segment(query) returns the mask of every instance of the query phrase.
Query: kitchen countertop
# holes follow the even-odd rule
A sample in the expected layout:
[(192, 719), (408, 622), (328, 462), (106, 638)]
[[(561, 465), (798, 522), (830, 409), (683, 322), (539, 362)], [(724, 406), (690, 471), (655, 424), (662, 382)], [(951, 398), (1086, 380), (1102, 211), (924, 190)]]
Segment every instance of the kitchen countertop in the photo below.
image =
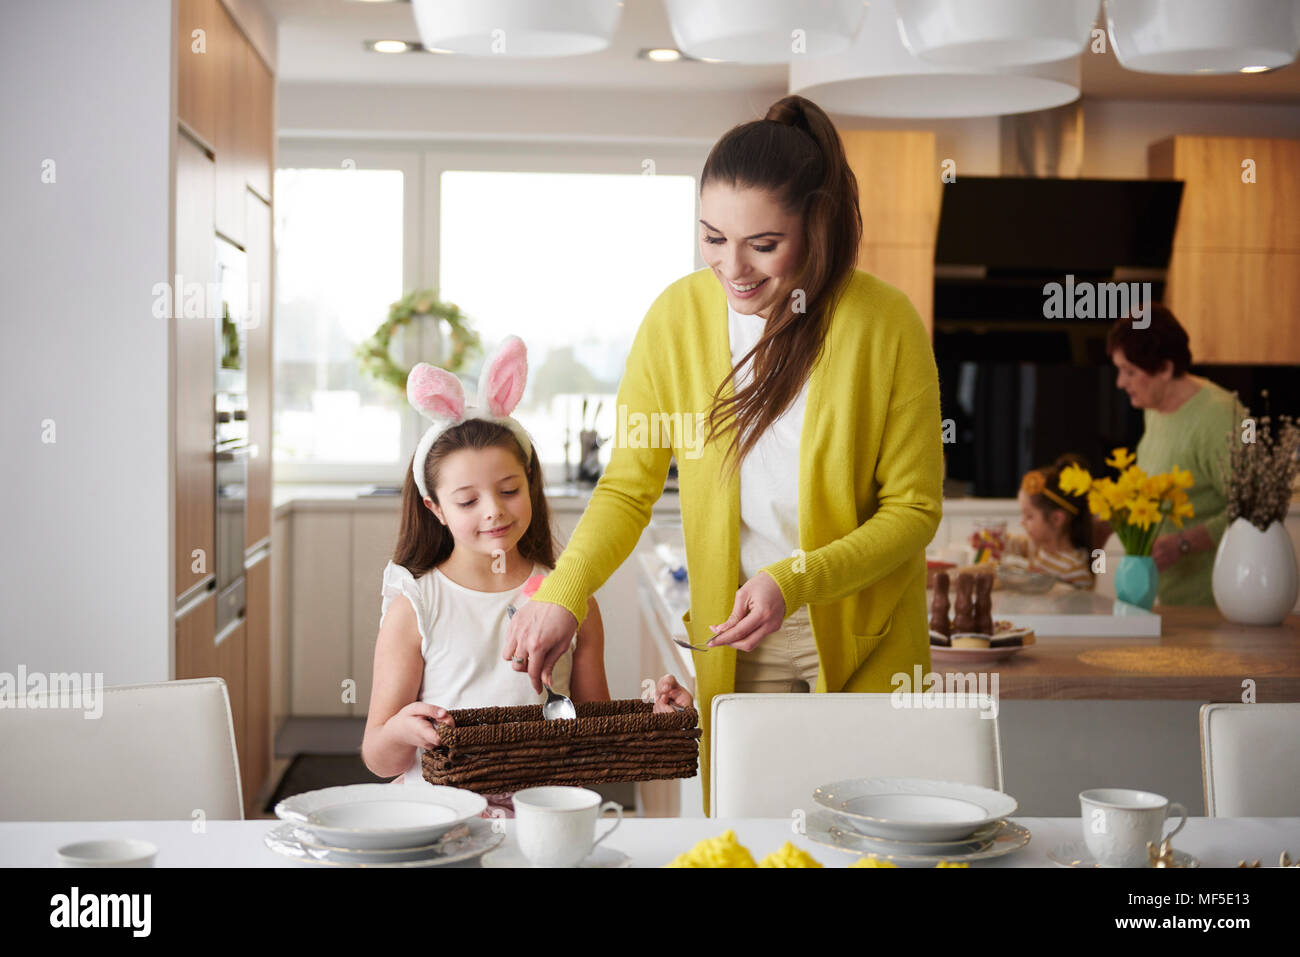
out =
[[(273, 486), (272, 502), (275, 518), (292, 510), (305, 511), (388, 511), (400, 508), (401, 500), (400, 492), (393, 494), (366, 494), (377, 487), (373, 484), (355, 483), (278, 483)], [(590, 499), (592, 489), (575, 485), (546, 486), (547, 501), (555, 513), (582, 513)], [(679, 506), (676, 492), (666, 492), (652, 508), (655, 515), (679, 515)]]
[[(1035, 645), (1011, 658), (980, 669), (935, 661), (930, 670), (939, 675), (987, 672), (998, 676), (997, 694), (1008, 699), (1104, 699), (1241, 701), (1245, 680), (1254, 681), (1255, 699), (1262, 702), (1300, 701), (1300, 616), (1292, 615), (1277, 627), (1243, 626), (1225, 621), (1215, 606), (1157, 606), (1153, 610), (1162, 617), (1162, 636), (1149, 638), (1127, 638), (1104, 636), (1038, 637)], [(652, 552), (643, 551), (634, 556), (660, 624), (669, 636), (688, 638), (681, 616), (689, 606), (689, 588), (670, 579)], [(690, 652), (666, 640), (685, 674), (695, 675)], [(1099, 654), (1103, 657), (1091, 663), (1079, 658)]]

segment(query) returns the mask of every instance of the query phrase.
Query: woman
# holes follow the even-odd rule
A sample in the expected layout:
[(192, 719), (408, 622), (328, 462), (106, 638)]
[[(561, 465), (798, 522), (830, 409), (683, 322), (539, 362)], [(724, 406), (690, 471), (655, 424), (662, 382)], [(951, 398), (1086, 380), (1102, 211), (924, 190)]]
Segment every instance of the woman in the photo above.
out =
[[(1126, 392), (1134, 408), (1144, 409), (1144, 433), (1136, 448), (1136, 465), (1149, 474), (1165, 472), (1175, 465), (1191, 472), (1195, 483), (1187, 492), (1198, 524), (1178, 529), (1166, 518), (1154, 543), (1152, 555), (1158, 571), (1157, 600), (1164, 605), (1208, 605), (1214, 603), (1211, 580), (1214, 553), (1227, 525), (1225, 476), (1229, 453), (1228, 437), (1239, 429), (1248, 412), (1233, 395), (1211, 381), (1189, 373), (1191, 358), (1187, 333), (1169, 310), (1159, 303), (1150, 305), (1150, 326), (1135, 328), (1129, 319), (1117, 321), (1108, 334), (1107, 350), (1118, 371), (1117, 387)], [(1108, 538), (1109, 525), (1102, 530)]]
[[(765, 118), (731, 129), (712, 149), (701, 176), (701, 250), (708, 267), (676, 281), (653, 303), (634, 341), (618, 396), (620, 420), (652, 423), (618, 446), (555, 570), (513, 621), (504, 656), (531, 675), (535, 687), (567, 646), (592, 594), (632, 552), (649, 518), (675, 452), (692, 607), (683, 620), (695, 646), (696, 695), (704, 732), (700, 767), (708, 810), (709, 715), (712, 696), (734, 691), (892, 691), (891, 676), (929, 668), (924, 552), (941, 518), (942, 460), (938, 379), (928, 331), (907, 298), (895, 288), (854, 267), (862, 229), (855, 179), (831, 120), (811, 101), (793, 95), (774, 103)], [(708, 442), (693, 445), (684, 422), (707, 424)]]

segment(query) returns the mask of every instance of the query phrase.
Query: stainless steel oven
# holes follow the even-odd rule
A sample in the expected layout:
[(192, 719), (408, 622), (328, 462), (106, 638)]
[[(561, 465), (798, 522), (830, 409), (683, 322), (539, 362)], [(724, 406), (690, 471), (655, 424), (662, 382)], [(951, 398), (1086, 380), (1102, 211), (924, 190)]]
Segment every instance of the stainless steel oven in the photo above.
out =
[(213, 560), (217, 596), (216, 633), (219, 637), (245, 614), (245, 512), (248, 458), (257, 452), (248, 439), (247, 404), (247, 331), (249, 306), (245, 252), (218, 237), (216, 254), (221, 303), (220, 317), (216, 324), (216, 390), (214, 398), (215, 432), (215, 553)]

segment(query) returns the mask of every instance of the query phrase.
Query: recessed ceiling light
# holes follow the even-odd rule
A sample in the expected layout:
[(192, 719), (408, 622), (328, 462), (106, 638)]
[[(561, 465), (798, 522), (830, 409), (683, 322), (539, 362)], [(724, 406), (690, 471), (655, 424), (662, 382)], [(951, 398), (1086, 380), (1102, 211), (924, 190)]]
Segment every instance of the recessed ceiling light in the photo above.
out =
[(407, 41), (386, 39), (385, 40), (367, 41), (363, 44), (365, 48), (374, 52), (392, 54), (418, 51), (420, 48), (419, 44), (415, 44)]
[(672, 48), (652, 48), (641, 51), (639, 55), (655, 62), (671, 62), (683, 59), (683, 55), (679, 50)]

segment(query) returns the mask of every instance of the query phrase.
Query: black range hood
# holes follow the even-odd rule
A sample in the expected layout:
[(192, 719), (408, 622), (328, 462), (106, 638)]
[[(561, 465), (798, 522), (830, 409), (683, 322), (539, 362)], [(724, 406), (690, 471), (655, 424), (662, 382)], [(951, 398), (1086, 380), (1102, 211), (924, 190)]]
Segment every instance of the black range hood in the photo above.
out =
[(1043, 321), (1044, 284), (1073, 276), (1075, 281), (1151, 281), (1154, 299), (1161, 297), (1183, 186), (1179, 181), (1016, 177), (962, 177), (943, 186), (935, 256), (935, 329), (951, 321)]

